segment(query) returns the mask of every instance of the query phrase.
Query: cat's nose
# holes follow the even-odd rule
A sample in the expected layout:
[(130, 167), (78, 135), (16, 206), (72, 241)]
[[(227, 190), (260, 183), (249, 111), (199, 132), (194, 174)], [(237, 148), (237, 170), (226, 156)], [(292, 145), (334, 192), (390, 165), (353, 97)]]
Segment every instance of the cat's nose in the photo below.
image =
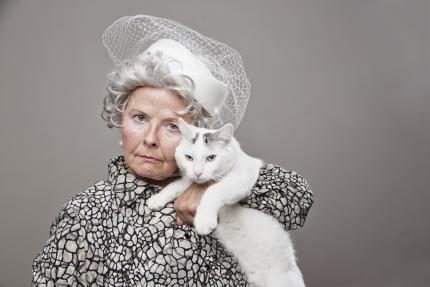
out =
[(198, 177), (204, 172), (194, 172), (197, 177)]

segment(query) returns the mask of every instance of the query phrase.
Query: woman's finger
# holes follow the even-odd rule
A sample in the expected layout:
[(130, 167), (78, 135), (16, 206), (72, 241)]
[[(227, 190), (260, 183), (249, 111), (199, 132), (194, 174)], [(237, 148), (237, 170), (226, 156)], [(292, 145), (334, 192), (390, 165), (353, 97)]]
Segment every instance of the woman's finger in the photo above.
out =
[(192, 225), (194, 222), (194, 217), (202, 196), (205, 191), (210, 184), (198, 184), (194, 183), (186, 190), (176, 199), (174, 203), (174, 207), (176, 211), (176, 217), (177, 217), (176, 221), (178, 225), (184, 224), (184, 223)]
[(178, 225), (187, 224), (193, 224), (194, 220), (194, 214), (192, 213), (183, 212), (180, 210), (179, 209), (176, 213), (176, 221)]
[(178, 214), (177, 212), (176, 217), (176, 223), (177, 225), (181, 225), (185, 223), (184, 222)]
[(176, 221), (178, 225), (187, 224), (193, 224), (195, 211), (190, 210), (190, 202), (188, 198), (184, 200), (177, 199), (174, 203), (174, 207), (176, 211)]

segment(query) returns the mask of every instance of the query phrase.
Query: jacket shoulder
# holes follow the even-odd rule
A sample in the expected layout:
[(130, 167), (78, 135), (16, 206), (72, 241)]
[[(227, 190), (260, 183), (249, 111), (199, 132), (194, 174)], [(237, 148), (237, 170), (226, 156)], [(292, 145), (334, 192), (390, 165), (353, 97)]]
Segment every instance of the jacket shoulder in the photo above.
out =
[(94, 272), (94, 270), (102, 270), (104, 257), (103, 241), (104, 233), (99, 227), (100, 220), (105, 212), (110, 200), (110, 184), (102, 179), (74, 196), (62, 206), (61, 210), (52, 223), (50, 229), (50, 235), (43, 248), (35, 257), (32, 264), (32, 286), (76, 286), (77, 281), (81, 282), (102, 282), (103, 278), (99, 274)]
[(95, 214), (104, 213), (109, 207), (112, 199), (110, 182), (103, 180), (99, 180), (89, 187), (73, 196), (62, 206), (60, 211), (51, 225), (50, 231), (51, 235), (56, 228), (58, 223), (62, 221), (65, 218), (71, 218), (75, 220), (90, 220)]

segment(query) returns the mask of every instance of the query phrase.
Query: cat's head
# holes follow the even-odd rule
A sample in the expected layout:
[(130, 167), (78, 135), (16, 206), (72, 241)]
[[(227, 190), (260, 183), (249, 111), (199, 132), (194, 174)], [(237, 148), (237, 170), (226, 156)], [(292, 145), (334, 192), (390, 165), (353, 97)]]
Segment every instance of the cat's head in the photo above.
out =
[(183, 175), (198, 183), (202, 183), (211, 180), (217, 181), (232, 168), (235, 158), (233, 146), (231, 144), (234, 129), (232, 124), (229, 123), (219, 129), (209, 129), (197, 127), (189, 124), (179, 117), (178, 126), (182, 135), (182, 140), (176, 149), (175, 156), (177, 164)]

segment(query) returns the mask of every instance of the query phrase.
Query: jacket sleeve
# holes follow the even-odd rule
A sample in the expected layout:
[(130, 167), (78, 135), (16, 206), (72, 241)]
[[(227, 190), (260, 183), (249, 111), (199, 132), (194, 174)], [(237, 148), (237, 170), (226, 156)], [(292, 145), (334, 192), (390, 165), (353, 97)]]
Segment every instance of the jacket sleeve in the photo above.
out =
[(306, 180), (295, 171), (288, 171), (276, 164), (265, 164), (260, 170), (260, 174), (258, 179), (252, 190), (251, 195), (240, 202), (241, 206), (253, 208), (272, 216), (278, 220), (287, 231), (303, 227), (308, 213), (314, 201), (312, 192)]
[(73, 199), (64, 206), (51, 225), (50, 230), (50, 236), (43, 248), (42, 252), (38, 253), (34, 259), (32, 265), (32, 282), (31, 286), (102, 286), (101, 279), (97, 274), (101, 273), (103, 266), (99, 263), (103, 257), (100, 250), (96, 248), (94, 244), (96, 239), (90, 229), (90, 223), (82, 218), (79, 214), (79, 210), (76, 210), (76, 206), (82, 205)]

